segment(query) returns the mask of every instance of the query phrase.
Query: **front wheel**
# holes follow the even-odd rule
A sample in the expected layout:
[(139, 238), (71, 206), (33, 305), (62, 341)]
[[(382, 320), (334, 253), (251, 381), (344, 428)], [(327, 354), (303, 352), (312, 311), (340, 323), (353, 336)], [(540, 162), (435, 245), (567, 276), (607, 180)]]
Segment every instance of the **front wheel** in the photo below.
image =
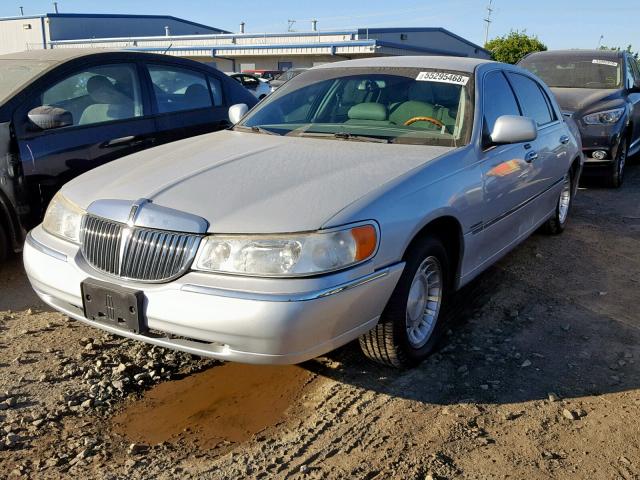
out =
[(405, 269), (375, 328), (360, 337), (360, 346), (366, 356), (379, 363), (389, 366), (401, 368), (414, 366), (423, 360), (431, 353), (441, 333), (444, 303), (449, 291), (449, 260), (446, 250), (439, 239), (431, 237), (427, 237), (408, 252)]
[(548, 220), (544, 226), (544, 229), (547, 233), (556, 235), (562, 233), (567, 225), (570, 211), (573, 199), (573, 179), (569, 172), (564, 176), (562, 189), (559, 196), (554, 215)]
[(612, 188), (618, 188), (622, 185), (624, 178), (624, 173), (626, 164), (628, 148), (627, 140), (621, 140), (615, 160), (606, 180), (608, 186)]

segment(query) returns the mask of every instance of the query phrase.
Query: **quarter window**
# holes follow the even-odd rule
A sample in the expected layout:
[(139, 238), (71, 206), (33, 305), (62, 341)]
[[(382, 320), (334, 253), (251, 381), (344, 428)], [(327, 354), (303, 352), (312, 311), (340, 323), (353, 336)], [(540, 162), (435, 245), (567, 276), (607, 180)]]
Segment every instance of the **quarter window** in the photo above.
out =
[(523, 111), (523, 115), (532, 119), (540, 126), (548, 124), (555, 120), (555, 115), (552, 115), (548, 102), (539, 85), (533, 80), (523, 75), (511, 73), (507, 73), (509, 78)]
[(484, 82), (484, 97), (483, 106), (484, 110), (483, 135), (485, 141), (488, 140), (498, 118), (504, 115), (511, 115), (520, 116), (520, 111), (512, 90), (504, 75), (498, 71), (487, 73)]
[(109, 65), (89, 68), (67, 77), (44, 91), (40, 99), (40, 104), (45, 105), (59, 107), (71, 113), (74, 125), (88, 125), (143, 116), (143, 110), (137, 73), (134, 65), (121, 64), (119, 65)]
[(208, 84), (205, 75), (195, 71), (168, 66), (150, 65), (148, 68), (154, 90), (158, 112), (163, 113), (209, 108), (213, 106)]

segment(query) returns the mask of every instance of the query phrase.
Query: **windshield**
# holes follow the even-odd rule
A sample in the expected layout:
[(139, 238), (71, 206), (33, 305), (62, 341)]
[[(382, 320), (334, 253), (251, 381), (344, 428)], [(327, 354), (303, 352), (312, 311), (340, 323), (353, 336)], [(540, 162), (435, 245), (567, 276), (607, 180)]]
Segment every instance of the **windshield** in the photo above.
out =
[(620, 63), (614, 59), (604, 59), (584, 57), (574, 58), (563, 58), (555, 56), (546, 57), (541, 55), (524, 59), (520, 65), (540, 77), (549, 87), (605, 89), (614, 89), (621, 88), (621, 81), (622, 73)]
[(280, 135), (337, 138), (360, 141), (366, 140), (429, 145), (460, 146), (469, 142), (473, 115), (469, 86), (473, 84), (468, 73), (439, 71), (422, 69), (381, 67), (377, 68), (326, 68), (309, 71), (291, 80), (255, 108), (237, 128)]
[(52, 62), (38, 61), (33, 61), (12, 59), (10, 60), (0, 60), (0, 104), (2, 104), (15, 93), (28, 83), (35, 77), (51, 66)]

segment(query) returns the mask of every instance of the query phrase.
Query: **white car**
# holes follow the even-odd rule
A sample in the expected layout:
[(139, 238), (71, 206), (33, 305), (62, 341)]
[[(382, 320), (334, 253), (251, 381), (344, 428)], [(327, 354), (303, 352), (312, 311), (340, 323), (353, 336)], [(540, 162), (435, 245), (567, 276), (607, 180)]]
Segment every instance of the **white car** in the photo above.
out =
[(261, 100), (271, 93), (271, 88), (269, 82), (256, 76), (243, 73), (231, 73), (229, 76), (239, 82), (257, 98)]
[(388, 366), (412, 366), (427, 356), (446, 327), (442, 317), (452, 293), (479, 275), (541, 226), (554, 235), (564, 231), (584, 160), (579, 143), (548, 89), (536, 76), (518, 67), (473, 58), (423, 57), (367, 58), (313, 68), (292, 79), (250, 111), (243, 103), (228, 110), (234, 128), (146, 150), (101, 166), (67, 183), (50, 204), (43, 223), (28, 234), (23, 257), (30, 283), (43, 301), (73, 318), (118, 335), (218, 359), (255, 363), (299, 363), (359, 338), (365, 355)]

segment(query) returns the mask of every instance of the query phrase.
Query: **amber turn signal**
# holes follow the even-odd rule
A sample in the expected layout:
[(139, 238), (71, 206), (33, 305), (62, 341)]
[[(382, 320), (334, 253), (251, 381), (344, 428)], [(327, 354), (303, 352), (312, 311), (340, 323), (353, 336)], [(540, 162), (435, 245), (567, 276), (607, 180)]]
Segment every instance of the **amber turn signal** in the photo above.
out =
[(352, 229), (351, 232), (356, 244), (356, 252), (355, 261), (361, 261), (370, 257), (375, 252), (377, 245), (377, 232), (373, 225), (363, 225)]

